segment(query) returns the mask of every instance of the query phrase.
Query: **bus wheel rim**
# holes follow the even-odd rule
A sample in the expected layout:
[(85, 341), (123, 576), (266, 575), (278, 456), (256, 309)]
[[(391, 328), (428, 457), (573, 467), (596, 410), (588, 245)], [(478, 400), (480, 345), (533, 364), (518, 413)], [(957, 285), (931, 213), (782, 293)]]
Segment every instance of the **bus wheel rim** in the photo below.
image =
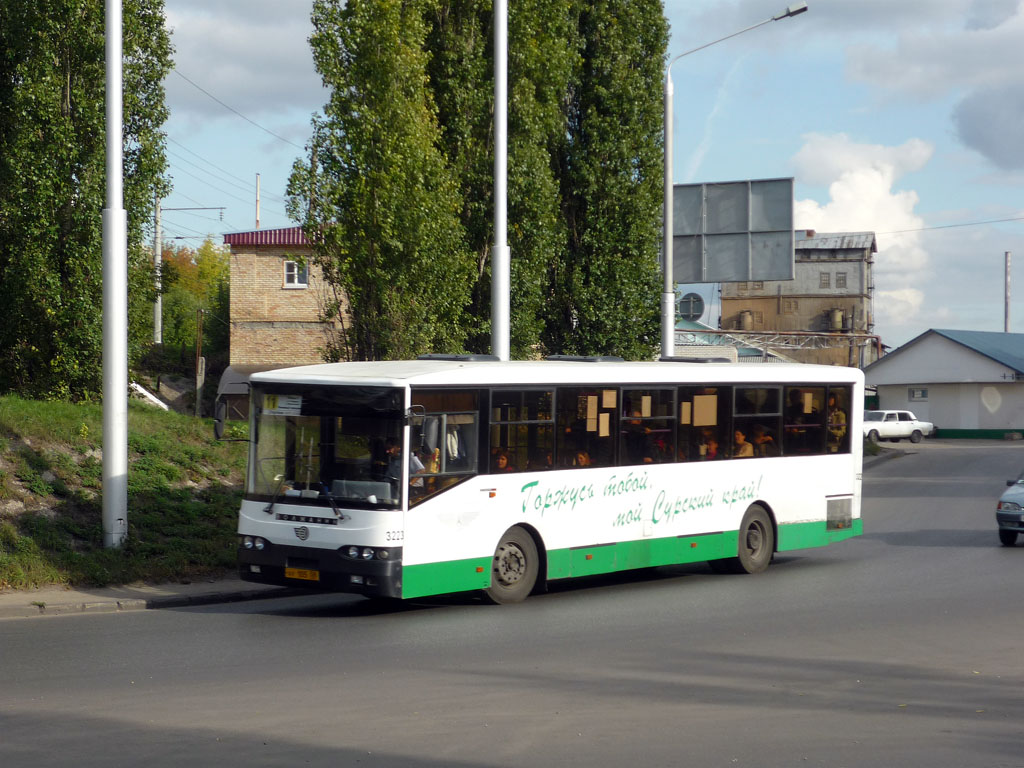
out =
[(500, 546), (496, 554), (494, 571), (498, 580), (502, 585), (509, 586), (516, 584), (524, 577), (527, 567), (525, 554), (519, 546), (509, 541)]

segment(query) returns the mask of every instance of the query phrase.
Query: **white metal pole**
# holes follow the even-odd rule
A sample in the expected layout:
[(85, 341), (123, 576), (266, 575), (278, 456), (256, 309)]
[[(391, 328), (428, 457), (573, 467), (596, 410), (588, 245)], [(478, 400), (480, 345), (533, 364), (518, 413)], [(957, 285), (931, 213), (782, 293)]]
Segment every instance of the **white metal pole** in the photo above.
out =
[(507, 0), (494, 0), (494, 111), (495, 133), (494, 184), (494, 241), (492, 257), (492, 330), (491, 335), (492, 353), (501, 360), (510, 360), (510, 254), (507, 242), (507, 13)]
[(664, 199), (663, 266), (663, 288), (661, 304), (661, 356), (673, 356), (675, 349), (675, 296), (673, 254), (673, 147), (672, 143), (673, 129), (673, 85), (670, 71), (671, 62), (666, 71), (664, 90)]
[(255, 220), (255, 229), (259, 231), (260, 225), (260, 174), (256, 173), (256, 197)]
[(127, 404), (128, 392), (127, 369), (127, 219), (123, 204), (122, 71), (122, 15), (121, 0), (105, 0), (106, 116), (106, 207), (102, 213), (103, 245), (103, 402), (102, 528), (104, 547), (119, 548), (127, 534)]
[(159, 196), (155, 196), (154, 241), (154, 265), (156, 277), (155, 281), (156, 295), (154, 307), (154, 331), (153, 340), (156, 345), (162, 344), (162, 247), (161, 224), (161, 201)]

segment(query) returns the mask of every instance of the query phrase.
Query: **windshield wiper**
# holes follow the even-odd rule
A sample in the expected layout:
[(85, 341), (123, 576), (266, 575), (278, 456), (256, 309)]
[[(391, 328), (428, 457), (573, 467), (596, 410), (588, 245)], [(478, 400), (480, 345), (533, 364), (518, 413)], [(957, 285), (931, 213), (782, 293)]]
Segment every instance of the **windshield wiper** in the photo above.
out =
[(341, 512), (335, 502), (335, 500), (327, 484), (322, 482), (321, 484), (323, 493), (327, 498), (334, 513), (341, 521), (349, 518)]
[(284, 474), (277, 476), (278, 484), (271, 501), (269, 503), (263, 510), (267, 514), (272, 514), (273, 508), (280, 495), (285, 482)]

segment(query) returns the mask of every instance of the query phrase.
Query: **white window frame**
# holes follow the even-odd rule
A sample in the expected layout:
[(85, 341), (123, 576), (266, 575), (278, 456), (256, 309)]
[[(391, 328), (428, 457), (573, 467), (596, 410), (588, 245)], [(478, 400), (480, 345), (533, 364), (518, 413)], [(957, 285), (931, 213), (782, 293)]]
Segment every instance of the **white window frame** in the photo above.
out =
[(300, 265), (298, 261), (286, 259), (283, 263), (283, 289), (306, 289), (308, 286), (308, 264)]

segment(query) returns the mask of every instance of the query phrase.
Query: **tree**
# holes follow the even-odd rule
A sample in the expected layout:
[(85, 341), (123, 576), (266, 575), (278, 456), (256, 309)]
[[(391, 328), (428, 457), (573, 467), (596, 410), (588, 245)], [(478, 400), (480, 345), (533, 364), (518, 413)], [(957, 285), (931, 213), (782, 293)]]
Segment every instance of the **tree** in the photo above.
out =
[(654, 355), (658, 339), (660, 224), (662, 213), (663, 116), (660, 97), (667, 26), (657, 0), (589, 0), (579, 3), (578, 32), (582, 61), (570, 92), (568, 132), (561, 156), (562, 199), (570, 238), (564, 260), (556, 266), (545, 340), (546, 346), (569, 353), (615, 354), (640, 360)]
[[(511, 253), (511, 353), (518, 358), (545, 352), (604, 353), (649, 358), (656, 348), (659, 298), (658, 262), (661, 212), (661, 76), (668, 31), (657, 0), (518, 0), (509, 7), (509, 242)], [(353, 327), (342, 337), (352, 341), (363, 333), (392, 334), (391, 328), (370, 325), (379, 312), (367, 286), (396, 300), (406, 288), (397, 277), (415, 262), (396, 263), (393, 271), (372, 272), (381, 261), (377, 244), (386, 244), (388, 253), (439, 251), (423, 237), (431, 233), (418, 226), (379, 227), (380, 211), (396, 200), (417, 200), (425, 190), (443, 210), (441, 229), (459, 251), (437, 266), (441, 274), (460, 275), (450, 286), (470, 311), (450, 313), (444, 321), (465, 323), (448, 331), (446, 341), (478, 352), (490, 349), (490, 253), (493, 241), (493, 21), (491, 0), (421, 0), (398, 5), (397, 0), (374, 4), (318, 0), (314, 9), (313, 56), (333, 93), (324, 118), (315, 118), (309, 159), (296, 164), (291, 186), (293, 212), (302, 215), (328, 282), (350, 296)], [(404, 166), (396, 161), (395, 148), (419, 148), (419, 163)], [(428, 351), (424, 345), (390, 345), (387, 355)], [(363, 355), (352, 344), (335, 348), (339, 357)], [(324, 313), (329, 319), (338, 316), (338, 299)], [(462, 276), (469, 275), (470, 293), (466, 294)], [(395, 17), (404, 20), (402, 29), (394, 30)]]
[[(314, 32), (311, 39), (316, 67), (332, 90), (322, 118), (315, 119), (309, 160), (296, 162), (289, 186), (289, 213), (302, 220), (312, 247), (312, 260), (322, 267), (327, 281), (342, 288), (350, 304), (351, 318), (331, 347), (331, 354), (352, 359), (396, 359), (432, 351), (457, 351), (463, 347), (472, 276), (471, 261), (459, 222), (460, 196), (440, 148), (436, 108), (427, 86), (424, 12), (430, 0), (315, 0), (313, 10)], [(328, 306), (325, 317), (337, 317), (338, 306)]]
[(198, 311), (205, 312), (202, 343), (203, 353), (208, 360), (207, 371), (218, 369), (227, 363), (229, 348), (229, 322), (230, 250), (215, 244), (209, 236), (199, 248), (194, 250), (187, 247), (165, 248), (162, 258), (163, 268), (163, 338), (166, 349), (175, 353), (185, 350), (186, 370), (192, 370), (192, 353), (196, 346)]
[[(104, 17), (102, 0), (40, 0), (0, 3), (0, 194), (0, 392), (15, 391), (30, 397), (85, 398), (100, 391), (102, 332), (102, 240), (101, 211), (105, 206), (105, 108)], [(140, 356), (148, 339), (153, 279), (141, 237), (151, 214), (155, 194), (167, 193), (161, 125), (166, 118), (162, 81), (170, 67), (170, 44), (164, 21), (162, 0), (124, 0), (124, 202), (128, 217), (129, 265), (129, 344), (133, 358)]]
[[(518, 358), (535, 354), (544, 325), (544, 306), (549, 294), (548, 266), (564, 251), (567, 236), (560, 210), (559, 186), (554, 159), (566, 132), (565, 95), (578, 60), (574, 24), (563, 0), (522, 0), (509, 6), (508, 127), (508, 239), (511, 255), (511, 355)], [(428, 40), (430, 82), (437, 101), (444, 148), (463, 193), (462, 223), (475, 258), (476, 278), (470, 315), (478, 320), (469, 335), (468, 348), (482, 353), (490, 350), (489, 322), (491, 302), (490, 258), (493, 241), (493, 21), (491, 0), (454, 0), (438, 3), (430, 15), (431, 31)]]

